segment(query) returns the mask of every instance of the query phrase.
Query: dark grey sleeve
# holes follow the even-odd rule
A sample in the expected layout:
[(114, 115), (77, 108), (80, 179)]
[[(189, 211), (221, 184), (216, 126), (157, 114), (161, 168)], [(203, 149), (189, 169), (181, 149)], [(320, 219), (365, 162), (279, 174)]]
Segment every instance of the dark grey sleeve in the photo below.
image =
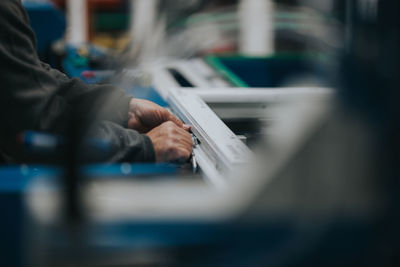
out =
[[(19, 159), (16, 139), (19, 133), (28, 130), (45, 131), (62, 135), (66, 133), (73, 114), (78, 114), (83, 121), (109, 121), (121, 126), (125, 126), (128, 119), (129, 102), (132, 98), (113, 86), (100, 85), (96, 86), (89, 86), (78, 79), (69, 79), (63, 74), (42, 63), (37, 56), (35, 35), (29, 25), (27, 15), (19, 0), (0, 0), (0, 125), (0, 151), (14, 158)], [(140, 151), (147, 151), (153, 149), (151, 143), (144, 137), (133, 131), (120, 127), (117, 132), (127, 140), (139, 140), (146, 139), (142, 145), (137, 142), (131, 142), (132, 153), (139, 153), (135, 159), (145, 156)], [(109, 135), (116, 136), (112, 129), (116, 131), (116, 126), (107, 127)], [(125, 147), (129, 142), (123, 143), (120, 139), (118, 143), (122, 150), (130, 148)], [(146, 146), (146, 149), (135, 149), (134, 145), (141, 146)]]
[[(91, 130), (88, 136), (90, 140), (100, 140), (109, 144), (108, 149), (104, 154), (103, 160), (110, 162), (155, 162), (155, 155), (152, 143), (149, 137), (130, 129), (127, 129), (115, 123), (107, 121), (103, 121), (94, 125)], [(90, 160), (91, 154), (87, 160)]]

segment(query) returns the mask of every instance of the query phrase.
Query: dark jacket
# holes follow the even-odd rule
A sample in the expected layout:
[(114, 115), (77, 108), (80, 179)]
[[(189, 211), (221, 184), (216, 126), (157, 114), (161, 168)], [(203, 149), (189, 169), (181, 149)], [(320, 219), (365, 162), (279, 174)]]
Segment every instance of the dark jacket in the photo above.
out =
[(105, 160), (113, 162), (130, 161), (154, 161), (154, 150), (150, 139), (146, 136), (126, 128), (128, 117), (128, 109), (131, 98), (122, 91), (111, 86), (97, 85), (90, 86), (77, 79), (71, 79), (62, 73), (41, 62), (38, 57), (36, 50), (36, 41), (35, 36), (30, 26), (26, 12), (19, 0), (0, 0), (0, 152), (8, 158), (16, 162), (24, 162), (27, 157), (17, 140), (18, 135), (27, 130), (42, 131), (59, 134), (66, 135), (72, 120), (76, 119), (76, 117), (71, 118), (72, 114), (78, 114), (80, 121), (96, 122), (95, 131), (91, 131), (90, 137), (106, 139), (112, 144), (112, 152), (107, 155)]

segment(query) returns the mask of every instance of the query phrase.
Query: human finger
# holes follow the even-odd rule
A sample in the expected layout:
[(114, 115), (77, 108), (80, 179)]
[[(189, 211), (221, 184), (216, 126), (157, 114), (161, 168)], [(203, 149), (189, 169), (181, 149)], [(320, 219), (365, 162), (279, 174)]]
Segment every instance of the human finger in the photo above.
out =
[(183, 143), (189, 147), (192, 147), (193, 145), (193, 140), (191, 134), (187, 131), (181, 128), (178, 128), (177, 131), (177, 137), (181, 143)]
[(164, 110), (168, 113), (167, 117), (167, 121), (171, 121), (177, 125), (178, 126), (182, 128), (183, 126), (183, 122), (180, 120), (175, 116), (169, 112), (170, 111)]

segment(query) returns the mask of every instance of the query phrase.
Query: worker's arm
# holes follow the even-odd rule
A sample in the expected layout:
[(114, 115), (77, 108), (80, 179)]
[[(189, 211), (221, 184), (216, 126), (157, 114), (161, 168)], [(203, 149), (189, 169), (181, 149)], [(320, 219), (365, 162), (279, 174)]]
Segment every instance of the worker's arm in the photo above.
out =
[[(127, 125), (131, 98), (121, 91), (110, 86), (89, 86), (77, 79), (71, 79), (42, 63), (37, 56), (35, 36), (30, 26), (26, 13), (19, 0), (5, 0), (0, 2), (0, 122), (1, 126), (0, 137), (0, 149), (8, 155), (17, 160), (23, 156), (18, 148), (17, 138), (18, 134), (26, 130), (46, 131), (65, 135), (71, 121), (71, 114), (73, 113), (79, 116), (82, 121), (108, 120), (119, 125)], [(138, 153), (133, 160), (148, 160), (149, 157), (140, 152), (152, 150), (151, 142), (135, 142), (136, 146), (146, 146), (137, 150), (133, 145), (129, 148)], [(117, 133), (124, 139), (151, 140), (146, 136), (141, 136), (136, 132), (121, 128)]]
[[(178, 152), (182, 149), (159, 146), (160, 138), (155, 139), (124, 128), (119, 126), (129, 126), (142, 132), (146, 132), (160, 125), (167, 120), (172, 120), (181, 127), (181, 123), (164, 109), (149, 102), (133, 99), (120, 90), (106, 85), (89, 86), (77, 79), (70, 79), (58, 71), (41, 62), (36, 53), (35, 35), (29, 25), (26, 13), (19, 0), (0, 1), (0, 79), (2, 83), (0, 90), (0, 122), (3, 129), (0, 134), (0, 149), (16, 159), (21, 158), (21, 152), (17, 149), (16, 136), (25, 130), (37, 130), (65, 134), (71, 122), (79, 117), (79, 121), (101, 121), (106, 120), (116, 125), (103, 128), (103, 132), (110, 135), (109, 139), (114, 142), (120, 150), (109, 160), (148, 161), (155, 158), (147, 152), (153, 150), (152, 143), (158, 148), (157, 155), (171, 155), (163, 158), (179, 157), (187, 153)], [(166, 141), (172, 137), (165, 133), (162, 133)], [(154, 129), (156, 133), (161, 129)], [(71, 114), (75, 114), (73, 119)]]
[(97, 119), (106, 119), (121, 124), (127, 124), (129, 116), (129, 105), (131, 98), (121, 91), (110, 86), (89, 86), (77, 79), (70, 79), (59, 72), (50, 68), (42, 63), (37, 56), (35, 36), (30, 27), (26, 13), (19, 0), (0, 1), (0, 54), (1, 108), (8, 113), (3, 123), (9, 124), (13, 131), (20, 130), (22, 126), (41, 130), (60, 131), (65, 130), (66, 116), (70, 115), (70, 110), (81, 111), (81, 117), (96, 115)]
[[(112, 162), (153, 162), (156, 160), (155, 153), (151, 140), (148, 136), (140, 134), (133, 130), (125, 128), (113, 122), (103, 121), (93, 125), (88, 135), (89, 139), (106, 141), (109, 145), (109, 151), (105, 151), (100, 159), (103, 161)], [(92, 160), (90, 158), (86, 160)]]

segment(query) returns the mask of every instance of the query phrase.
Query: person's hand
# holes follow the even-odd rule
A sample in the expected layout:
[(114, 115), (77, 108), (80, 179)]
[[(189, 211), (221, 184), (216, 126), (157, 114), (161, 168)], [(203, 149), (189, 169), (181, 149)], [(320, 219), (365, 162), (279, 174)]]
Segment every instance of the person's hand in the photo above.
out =
[(146, 133), (165, 122), (170, 121), (176, 125), (186, 130), (189, 130), (187, 125), (185, 125), (177, 118), (164, 108), (150, 101), (139, 99), (133, 98), (130, 103), (129, 113), (128, 128), (133, 129), (141, 133)]
[(188, 131), (178, 126), (174, 122), (168, 121), (155, 128), (146, 134), (151, 140), (153, 144), (155, 152), (157, 162), (167, 162), (180, 161), (187, 160), (191, 155), (193, 147), (193, 141), (191, 136)]

